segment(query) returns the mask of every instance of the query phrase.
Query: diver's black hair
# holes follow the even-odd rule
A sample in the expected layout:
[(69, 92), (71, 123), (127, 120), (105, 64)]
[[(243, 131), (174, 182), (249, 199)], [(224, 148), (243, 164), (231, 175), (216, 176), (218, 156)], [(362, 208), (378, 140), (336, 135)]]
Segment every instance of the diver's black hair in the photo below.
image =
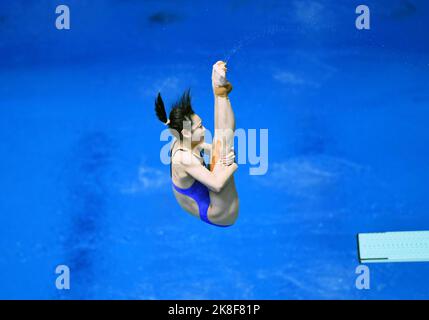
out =
[(190, 88), (183, 93), (183, 94), (179, 100), (173, 104), (168, 119), (166, 114), (165, 106), (160, 93), (159, 92), (155, 102), (155, 111), (157, 116), (159, 120), (165, 124), (166, 124), (169, 119), (168, 127), (177, 131), (181, 139), (182, 138), (183, 122), (186, 121), (190, 121), (190, 117), (194, 114), (191, 103)]
[(160, 93), (158, 93), (158, 95), (155, 101), (155, 111), (158, 118), (161, 121), (165, 124), (167, 121), (167, 117), (166, 113), (165, 106)]

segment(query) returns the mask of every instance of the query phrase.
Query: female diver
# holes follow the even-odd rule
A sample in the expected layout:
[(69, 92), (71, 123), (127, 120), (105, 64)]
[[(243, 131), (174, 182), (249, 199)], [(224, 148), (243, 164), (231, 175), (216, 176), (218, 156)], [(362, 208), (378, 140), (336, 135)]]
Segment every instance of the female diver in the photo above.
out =
[[(212, 145), (204, 142), (204, 135), (205, 129), (202, 124), (202, 120), (192, 109), (189, 90), (172, 106), (168, 119), (160, 92), (155, 102), (155, 109), (158, 119), (168, 126), (175, 138), (170, 151), (171, 157), (170, 173), (172, 181), (173, 192), (178, 202), (183, 209), (207, 223), (221, 227), (231, 226), (236, 220), (238, 216), (239, 203), (233, 175), (238, 167), (234, 161), (235, 157), (233, 145), (234, 141), (235, 119), (228, 95), (232, 91), (232, 86), (226, 79), (226, 63), (219, 61), (213, 66), (212, 77), (212, 82), (215, 104), (215, 132)], [(203, 152), (210, 152), (210, 169), (206, 167), (202, 156)]]

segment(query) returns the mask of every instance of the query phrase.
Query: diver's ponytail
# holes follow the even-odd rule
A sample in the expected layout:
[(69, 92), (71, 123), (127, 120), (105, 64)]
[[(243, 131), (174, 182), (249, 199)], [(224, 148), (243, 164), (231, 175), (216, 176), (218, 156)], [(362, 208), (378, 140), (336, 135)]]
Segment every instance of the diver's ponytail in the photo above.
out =
[(158, 93), (158, 95), (155, 101), (155, 111), (158, 118), (158, 119), (166, 125), (168, 125), (170, 121), (169, 120), (167, 117), (167, 116), (163, 100), (160, 93)]

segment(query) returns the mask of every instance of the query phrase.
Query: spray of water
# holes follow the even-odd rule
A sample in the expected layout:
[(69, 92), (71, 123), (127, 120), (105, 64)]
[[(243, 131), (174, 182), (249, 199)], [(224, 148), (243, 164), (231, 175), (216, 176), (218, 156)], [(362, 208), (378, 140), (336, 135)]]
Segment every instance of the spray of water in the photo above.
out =
[(260, 31), (252, 33), (237, 41), (236, 43), (231, 50), (229, 50), (225, 56), (224, 60), (227, 64), (228, 63), (230, 59), (245, 47), (257, 40), (272, 36), (276, 34), (281, 33), (286, 31), (286, 27), (277, 25), (272, 25)]

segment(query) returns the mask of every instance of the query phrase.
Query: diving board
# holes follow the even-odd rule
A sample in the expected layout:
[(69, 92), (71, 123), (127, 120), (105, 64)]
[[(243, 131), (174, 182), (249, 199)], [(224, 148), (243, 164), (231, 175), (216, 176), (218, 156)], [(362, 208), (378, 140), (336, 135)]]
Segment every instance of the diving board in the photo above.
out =
[(377, 263), (400, 262), (429, 262), (429, 231), (415, 231), (411, 232), (395, 232), (373, 233), (361, 233), (357, 235), (358, 241), (358, 254), (360, 263)]

